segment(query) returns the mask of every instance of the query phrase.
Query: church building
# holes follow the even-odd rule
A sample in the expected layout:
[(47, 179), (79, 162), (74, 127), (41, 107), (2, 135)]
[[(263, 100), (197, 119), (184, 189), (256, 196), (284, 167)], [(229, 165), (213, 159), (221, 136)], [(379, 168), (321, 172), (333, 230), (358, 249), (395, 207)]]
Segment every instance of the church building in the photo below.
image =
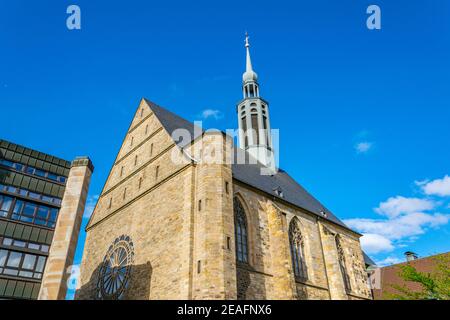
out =
[(246, 41), (246, 70), (243, 76), (242, 99), (237, 106), (238, 134), (239, 147), (234, 146), (233, 138), (221, 131), (205, 130), (146, 99), (140, 102), (86, 229), (87, 233), (76, 299), (231, 299), (331, 299), (348, 300), (372, 299), (366, 272), (367, 257), (362, 251), (359, 239), (361, 235), (350, 229), (275, 163), (268, 102), (261, 98), (257, 74), (253, 71), (247, 36)]

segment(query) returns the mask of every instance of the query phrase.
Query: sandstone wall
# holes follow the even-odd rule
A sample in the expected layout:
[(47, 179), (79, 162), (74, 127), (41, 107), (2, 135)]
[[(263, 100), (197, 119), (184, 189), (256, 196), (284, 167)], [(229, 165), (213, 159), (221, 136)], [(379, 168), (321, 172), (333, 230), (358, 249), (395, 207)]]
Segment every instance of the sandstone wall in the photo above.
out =
[[(191, 218), (193, 201), (193, 184), (194, 169), (190, 161), (186, 160), (169, 135), (142, 101), (143, 110), (142, 121), (139, 109), (126, 138), (88, 226), (82, 265), (80, 289), (77, 295), (79, 299), (95, 298), (95, 290), (97, 283), (97, 272), (110, 245), (121, 235), (128, 235), (133, 240), (135, 255), (132, 276), (126, 298), (133, 299), (188, 299), (192, 264), (190, 249)], [(173, 153), (185, 161), (172, 162)]]
[[(263, 296), (268, 299), (285, 299), (290, 289), (289, 276), (293, 277), (293, 272), (288, 240), (289, 225), (295, 217), (299, 223), (299, 228), (304, 240), (304, 256), (306, 261), (308, 280), (302, 280), (294, 279), (293, 299), (370, 299), (370, 293), (365, 275), (365, 267), (358, 235), (343, 228), (319, 218), (307, 212), (279, 201), (269, 200), (266, 195), (238, 181), (234, 181), (234, 192), (245, 208), (249, 227), (249, 268), (245, 268), (245, 272), (241, 272), (241, 283), (245, 283), (247, 299), (259, 299)], [(346, 293), (341, 271), (339, 267), (337, 251), (334, 237), (338, 233), (341, 237), (351, 284), (351, 291)], [(284, 286), (280, 286), (280, 276), (284, 273), (286, 277)], [(278, 227), (283, 224), (282, 228), (284, 235), (273, 229)], [(287, 245), (283, 248), (280, 244), (280, 240)]]

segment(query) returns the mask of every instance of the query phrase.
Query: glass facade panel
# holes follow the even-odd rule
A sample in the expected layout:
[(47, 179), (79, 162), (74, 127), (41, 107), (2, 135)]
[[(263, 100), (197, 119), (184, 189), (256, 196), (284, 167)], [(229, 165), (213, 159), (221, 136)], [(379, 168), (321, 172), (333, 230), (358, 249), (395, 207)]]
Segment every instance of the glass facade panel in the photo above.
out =
[(7, 275), (16, 276), (18, 275), (18, 270), (12, 269), (8, 269), (10, 268), (6, 269), (6, 267), (3, 272), (3, 274)]
[[(69, 172), (70, 163), (41, 153), (6, 142), (0, 139), (1, 145), (0, 170), (6, 173), (5, 178), (0, 180), (0, 220), (4, 220), (0, 227), (0, 298), (22, 298), (29, 299), (35, 296), (39, 287), (39, 283), (42, 279), (50, 247), (47, 243), (53, 235), (49, 228), (54, 228), (57, 220), (67, 177), (63, 176)], [(4, 291), (7, 284), (8, 292)], [(8, 157), (7, 161), (3, 156)]]
[(35, 169), (35, 170), (34, 174), (40, 177), (46, 177), (46, 172), (43, 171), (38, 169)]
[(33, 217), (35, 213), (36, 206), (35, 205), (30, 203), (26, 203), (23, 211), (22, 214), (28, 216)]
[(38, 217), (45, 220), (46, 218), (47, 220), (49, 209), (46, 207), (41, 207), (43, 206), (39, 207), (37, 213), (37, 217)]
[(6, 266), (11, 267), (18, 268), (20, 264), (23, 254), (18, 252), (10, 252), (10, 253)]
[(29, 278), (40, 279), (42, 278), (42, 275), (46, 261), (46, 257), (26, 253), (22, 253), (14, 251), (6, 250), (0, 250), (0, 274), (3, 274), (11, 276), (17, 276)]
[(8, 251), (4, 250), (0, 250), (0, 267), (3, 267), (5, 264), (7, 256)]
[[(41, 200), (45, 202), (52, 203), (58, 205), (60, 205), (62, 201), (60, 198), (48, 196), (43, 194), (38, 193), (29, 191), (29, 190), (21, 188), (17, 188), (0, 184), (0, 191), (5, 191), (11, 193), (18, 194), (25, 197), (29, 197), (34, 199)], [(7, 197), (5, 196), (0, 195), (0, 199), (1, 197)], [(1, 199), (0, 200), (0, 208), (1, 206)]]
[(13, 198), (7, 196), (1, 195), (0, 196), (0, 217), (7, 217), (8, 215), (8, 213), (12, 205)]
[(29, 249), (38, 250), (40, 250), (40, 246), (38, 244), (30, 243), (29, 242), (28, 247)]
[(25, 254), (24, 260), (22, 266), (23, 269), (32, 270), (34, 269), (35, 264), (36, 260), (36, 256), (34, 255), (29, 254)]
[(42, 195), (42, 199), (41, 197), (42, 201), (43, 201), (51, 203), (54, 201), (52, 197), (50, 197)]
[(22, 241), (16, 240), (15, 240), (13, 244), (14, 246), (24, 248), (26, 247), (26, 243)]
[(31, 198), (36, 199), (40, 199), (41, 197), (41, 195), (33, 192), (29, 192), (28, 196)]
[(44, 253), (48, 253), (49, 251), (49, 246), (45, 244), (42, 244), (31, 242), (16, 240), (9, 238), (1, 238), (0, 236), (0, 244), (3, 244), (3, 246), (13, 247), (15, 249), (27, 248), (32, 250), (36, 250), (41, 252)]
[(42, 226), (53, 228), (55, 227), (58, 214), (59, 210), (55, 208), (51, 208), (44, 205), (38, 205), (18, 200), (13, 211), (15, 213), (10, 217), (14, 220), (19, 220), (25, 222), (31, 223)]
[(12, 168), (14, 168), (14, 163), (10, 161), (3, 159), (0, 162), (2, 164), (5, 166)]
[(17, 213), (21, 212), (23, 205), (23, 201), (19, 200), (17, 201), (16, 202), (15, 207), (13, 212), (17, 214)]
[(58, 209), (52, 208), (50, 211), (50, 216), (49, 220), (55, 222), (56, 222), (56, 221), (58, 214)]
[(12, 199), (11, 197), (3, 196), (2, 197), (2, 201), (1, 210), (4, 211), (9, 211), (10, 208), (12, 203)]
[(34, 277), (33, 276), (33, 273), (29, 271), (20, 271), (19, 274), (19, 276), (30, 278)]
[(38, 259), (37, 266), (36, 264), (36, 269), (34, 269), (38, 272), (43, 272), (45, 264), (46, 258), (42, 256), (41, 255)]
[(18, 171), (27, 173), (28, 174), (37, 176), (42, 178), (46, 178), (50, 180), (62, 183), (66, 183), (66, 177), (62, 176), (59, 176), (53, 173), (48, 172), (44, 170), (38, 169), (35, 168), (30, 166), (26, 166), (21, 164), (6, 160), (7, 159), (1, 159), (0, 161), (0, 165), (1, 165), (14, 169)]

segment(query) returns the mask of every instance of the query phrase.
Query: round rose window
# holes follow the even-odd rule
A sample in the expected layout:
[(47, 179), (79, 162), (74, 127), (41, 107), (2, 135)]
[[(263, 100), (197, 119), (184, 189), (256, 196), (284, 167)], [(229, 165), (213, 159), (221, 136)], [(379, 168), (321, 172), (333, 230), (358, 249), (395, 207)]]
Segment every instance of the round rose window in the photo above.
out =
[(109, 248), (107, 253), (100, 268), (99, 273), (97, 289), (98, 291), (98, 298), (104, 300), (115, 300), (123, 298), (125, 292), (128, 286), (134, 255), (134, 249), (132, 241), (128, 236), (122, 235), (121, 237), (117, 238)]

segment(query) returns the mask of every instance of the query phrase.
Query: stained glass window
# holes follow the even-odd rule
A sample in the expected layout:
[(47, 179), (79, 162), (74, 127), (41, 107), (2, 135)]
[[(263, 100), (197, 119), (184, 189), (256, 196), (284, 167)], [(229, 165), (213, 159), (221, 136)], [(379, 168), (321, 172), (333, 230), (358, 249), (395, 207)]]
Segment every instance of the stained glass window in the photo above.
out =
[(236, 257), (238, 262), (248, 263), (248, 238), (247, 225), (247, 221), (244, 209), (239, 199), (235, 198), (234, 201), (235, 228), (236, 248)]
[(291, 222), (289, 228), (289, 234), (290, 246), (293, 268), (295, 277), (301, 280), (305, 280), (308, 279), (306, 263), (304, 255), (304, 241), (302, 235), (298, 226), (298, 222), (295, 217)]

